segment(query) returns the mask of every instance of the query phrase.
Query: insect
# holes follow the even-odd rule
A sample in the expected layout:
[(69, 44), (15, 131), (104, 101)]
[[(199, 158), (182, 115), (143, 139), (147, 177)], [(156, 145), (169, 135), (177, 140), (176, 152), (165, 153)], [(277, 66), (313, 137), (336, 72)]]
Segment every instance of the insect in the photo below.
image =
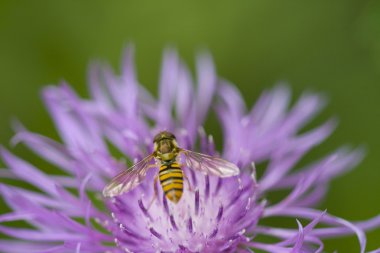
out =
[[(221, 177), (227, 177), (234, 176), (239, 174), (239, 168), (234, 164), (219, 158), (183, 149), (178, 146), (175, 136), (171, 133), (166, 131), (162, 131), (155, 136), (153, 141), (154, 145), (154, 152), (140, 161), (133, 165), (130, 169), (123, 171), (112, 179), (110, 183), (104, 188), (103, 193), (104, 197), (113, 197), (130, 191), (140, 184), (145, 179), (148, 169), (159, 166), (159, 173), (155, 176), (154, 181), (155, 198), (157, 194), (156, 186), (158, 178), (167, 199), (177, 204), (183, 194), (184, 178), (189, 182), (180, 165), (179, 160), (180, 154), (184, 154), (186, 166), (194, 170), (204, 174), (215, 175)], [(155, 163), (151, 164), (154, 159)]]

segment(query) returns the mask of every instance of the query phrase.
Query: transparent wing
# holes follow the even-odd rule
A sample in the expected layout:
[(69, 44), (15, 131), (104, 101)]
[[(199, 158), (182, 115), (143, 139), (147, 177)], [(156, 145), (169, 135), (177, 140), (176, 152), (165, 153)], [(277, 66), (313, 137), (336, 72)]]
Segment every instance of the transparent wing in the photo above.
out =
[(215, 175), (221, 177), (228, 177), (238, 175), (240, 172), (239, 168), (234, 164), (220, 158), (214, 157), (204, 154), (195, 152), (188, 150), (181, 149), (179, 153), (183, 153), (185, 157), (186, 165), (190, 168), (201, 172), (205, 174)]
[(113, 197), (129, 191), (136, 187), (138, 185), (145, 179), (148, 169), (152, 167), (150, 164), (153, 158), (153, 155), (150, 155), (145, 158), (137, 163), (127, 170), (123, 171), (113, 178), (109, 184), (104, 187), (103, 193), (104, 197)]

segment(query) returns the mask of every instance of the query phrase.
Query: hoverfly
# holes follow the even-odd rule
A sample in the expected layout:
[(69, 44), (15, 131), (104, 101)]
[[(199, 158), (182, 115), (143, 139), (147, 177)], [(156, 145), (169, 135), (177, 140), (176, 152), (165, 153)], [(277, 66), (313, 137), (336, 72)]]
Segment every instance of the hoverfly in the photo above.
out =
[[(183, 178), (187, 179), (179, 163), (179, 154), (184, 154), (186, 166), (194, 170), (207, 174), (222, 177), (227, 177), (234, 176), (239, 174), (239, 168), (235, 165), (222, 159), (180, 148), (177, 143), (175, 136), (171, 133), (166, 131), (162, 131), (155, 136), (153, 141), (154, 145), (154, 152), (135, 164), (129, 169), (122, 172), (113, 178), (111, 182), (104, 188), (103, 193), (104, 197), (113, 197), (130, 191), (140, 184), (145, 178), (148, 170), (153, 167), (159, 167), (159, 173), (155, 176), (154, 183), (155, 197), (157, 193), (156, 186), (158, 178), (159, 178), (165, 197), (176, 204), (181, 198), (183, 191)], [(154, 158), (156, 164), (150, 164)]]

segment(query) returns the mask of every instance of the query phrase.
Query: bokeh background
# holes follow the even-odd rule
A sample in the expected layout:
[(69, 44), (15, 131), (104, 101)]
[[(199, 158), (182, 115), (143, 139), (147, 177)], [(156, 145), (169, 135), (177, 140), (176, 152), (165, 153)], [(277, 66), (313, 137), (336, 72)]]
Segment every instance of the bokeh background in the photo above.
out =
[[(380, 31), (380, 1), (350, 0), (320, 0), (316, 1), (288, 0), (194, 1), (102, 1), (98, 0), (90, 1), (69, 0), (65, 1), (35, 1), (1, 0), (0, 5), (0, 143), (9, 147), (9, 141), (12, 136), (11, 119), (17, 118), (30, 129), (57, 138), (54, 128), (40, 99), (41, 88), (47, 84), (54, 84), (65, 78), (83, 96), (87, 96), (86, 85), (86, 73), (89, 62), (98, 59), (109, 62), (114, 68), (119, 69), (122, 51), (128, 42), (133, 42), (137, 52), (136, 58), (139, 80), (155, 94), (163, 49), (169, 45), (175, 47), (188, 65), (193, 67), (194, 56), (199, 50), (208, 49), (214, 57), (219, 75), (235, 83), (243, 93), (248, 105), (252, 105), (261, 92), (280, 81), (288, 82), (297, 98), (304, 90), (323, 92), (329, 99), (328, 107), (310, 126), (317, 124), (331, 116), (338, 116), (340, 123), (338, 129), (330, 139), (310, 154), (305, 162), (313, 160), (343, 144), (366, 145), (367, 157), (355, 170), (333, 182), (328, 197), (321, 205), (322, 210), (327, 208), (330, 213), (351, 220), (362, 220), (380, 213)], [(327, 241), (327, 251), (358, 252), (358, 243), (354, 237)], [(380, 229), (368, 234), (368, 249), (380, 246)], [(219, 129), (211, 119), (207, 130), (220, 136)], [(21, 148), (17, 153), (31, 160), (36, 159)], [(7, 208), (1, 206), (2, 212)]]

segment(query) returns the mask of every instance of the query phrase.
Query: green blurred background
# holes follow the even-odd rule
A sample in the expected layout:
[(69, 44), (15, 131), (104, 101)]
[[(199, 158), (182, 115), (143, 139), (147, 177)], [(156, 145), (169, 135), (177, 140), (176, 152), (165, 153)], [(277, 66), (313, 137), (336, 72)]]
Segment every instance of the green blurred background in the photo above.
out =
[[(133, 42), (137, 51), (137, 64), (139, 80), (155, 93), (163, 49), (169, 45), (175, 46), (188, 65), (193, 65), (195, 53), (200, 49), (208, 49), (214, 57), (219, 75), (235, 83), (243, 93), (248, 104), (252, 105), (262, 90), (271, 87), (277, 82), (283, 80), (288, 82), (298, 97), (305, 89), (324, 92), (329, 98), (328, 106), (314, 124), (334, 115), (339, 116), (340, 124), (333, 136), (310, 156), (308, 160), (313, 160), (343, 144), (365, 145), (369, 154), (357, 169), (333, 182), (328, 197), (321, 205), (322, 209), (327, 208), (330, 213), (351, 220), (365, 219), (380, 213), (380, 162), (379, 158), (380, 144), (380, 1), (346, 0), (329, 1), (277, 0), (257, 1), (251, 0), (235, 1), (88, 1), (0, 1), (0, 143), (7, 146), (12, 135), (10, 124), (12, 118), (18, 118), (30, 129), (51, 136), (57, 136), (40, 99), (40, 91), (43, 86), (65, 79), (83, 96), (87, 96), (86, 85), (86, 73), (89, 61), (99, 59), (110, 62), (114, 68), (119, 69), (122, 50), (128, 42)], [(327, 241), (327, 251), (358, 252), (358, 243), (354, 237)], [(369, 233), (368, 249), (380, 247), (380, 230)], [(212, 133), (215, 123), (210, 123)]]

